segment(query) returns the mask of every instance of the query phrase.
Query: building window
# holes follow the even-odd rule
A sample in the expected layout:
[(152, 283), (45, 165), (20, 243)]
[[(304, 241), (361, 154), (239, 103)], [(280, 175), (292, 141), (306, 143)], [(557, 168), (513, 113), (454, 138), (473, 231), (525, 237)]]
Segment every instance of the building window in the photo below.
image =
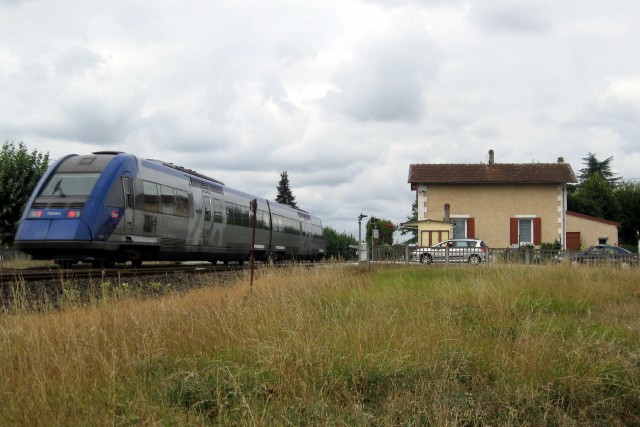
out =
[(519, 246), (526, 245), (541, 245), (542, 227), (542, 222), (541, 218), (537, 217), (528, 218), (523, 216), (523, 217), (510, 218), (510, 244)]
[(453, 238), (456, 239), (462, 239), (467, 237), (467, 220), (463, 218), (456, 218), (452, 220), (453, 224)]
[(518, 224), (519, 245), (528, 245), (533, 244), (533, 224), (532, 219), (519, 219)]
[(608, 245), (608, 237), (599, 237), (598, 240), (598, 244), (603, 245)]
[(452, 218), (452, 238), (466, 238), (471, 239), (475, 238), (475, 219), (467, 215), (460, 215)]

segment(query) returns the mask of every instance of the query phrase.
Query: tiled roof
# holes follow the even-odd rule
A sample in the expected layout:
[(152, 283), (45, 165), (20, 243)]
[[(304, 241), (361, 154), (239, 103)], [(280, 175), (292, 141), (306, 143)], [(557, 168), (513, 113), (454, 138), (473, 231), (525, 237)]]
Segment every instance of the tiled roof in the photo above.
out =
[(491, 166), (480, 163), (476, 164), (410, 164), (408, 182), (412, 184), (412, 190), (416, 184), (563, 184), (577, 181), (570, 164), (564, 163), (541, 163), (515, 164), (497, 163)]
[(618, 227), (622, 225), (618, 222), (612, 221), (600, 218), (595, 217), (588, 215), (575, 212), (566, 210), (567, 215), (568, 215), (593, 221), (600, 222), (605, 224), (612, 225)]

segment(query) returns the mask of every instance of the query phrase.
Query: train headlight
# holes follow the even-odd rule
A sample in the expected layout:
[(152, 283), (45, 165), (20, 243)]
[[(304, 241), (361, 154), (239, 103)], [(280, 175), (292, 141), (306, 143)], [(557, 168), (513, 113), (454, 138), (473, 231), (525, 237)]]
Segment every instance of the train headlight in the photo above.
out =
[(31, 218), (41, 218), (43, 214), (43, 210), (37, 209), (33, 209), (35, 210), (30, 210), (28, 217)]
[(79, 218), (80, 216), (81, 211), (79, 210), (68, 210), (66, 216), (68, 218)]

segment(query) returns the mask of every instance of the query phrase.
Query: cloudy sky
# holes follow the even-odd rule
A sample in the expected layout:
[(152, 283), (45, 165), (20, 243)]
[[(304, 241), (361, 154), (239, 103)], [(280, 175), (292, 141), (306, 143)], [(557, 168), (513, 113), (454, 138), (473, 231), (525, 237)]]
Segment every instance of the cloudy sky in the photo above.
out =
[(361, 213), (401, 222), (409, 215), (414, 196), (407, 181), (410, 163), (486, 163), (489, 149), (495, 149), (497, 163), (554, 162), (562, 155), (577, 173), (589, 151), (602, 160), (614, 156), (613, 169), (625, 179), (640, 178), (640, 8), (638, 0), (179, 0), (0, 0), (0, 140), (22, 142), (55, 158), (71, 153), (117, 150), (176, 163), (224, 181), (229, 186), (273, 200), (281, 172), (287, 170), (298, 206), (320, 216), (326, 226), (358, 236), (357, 216)]

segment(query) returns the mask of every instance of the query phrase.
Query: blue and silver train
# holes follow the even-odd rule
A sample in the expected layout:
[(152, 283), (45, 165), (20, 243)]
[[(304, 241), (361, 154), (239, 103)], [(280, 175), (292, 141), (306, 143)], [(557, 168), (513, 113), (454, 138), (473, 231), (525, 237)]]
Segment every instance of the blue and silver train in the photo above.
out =
[[(226, 186), (219, 181), (182, 167), (156, 160), (142, 159), (128, 153), (103, 151), (87, 155), (68, 155), (58, 160), (39, 181), (25, 208), (14, 241), (15, 248), (29, 254), (35, 259), (52, 259), (58, 264), (67, 266), (77, 262), (85, 262), (105, 266), (128, 262), (137, 267), (145, 261), (175, 261), (202, 260), (212, 262), (247, 261), (250, 257), (253, 242), (255, 260), (274, 260), (291, 259), (317, 261), (325, 256), (325, 245), (321, 220), (308, 212), (244, 193)], [(250, 206), (252, 199), (257, 199), (255, 239), (253, 241), (253, 214)]]

